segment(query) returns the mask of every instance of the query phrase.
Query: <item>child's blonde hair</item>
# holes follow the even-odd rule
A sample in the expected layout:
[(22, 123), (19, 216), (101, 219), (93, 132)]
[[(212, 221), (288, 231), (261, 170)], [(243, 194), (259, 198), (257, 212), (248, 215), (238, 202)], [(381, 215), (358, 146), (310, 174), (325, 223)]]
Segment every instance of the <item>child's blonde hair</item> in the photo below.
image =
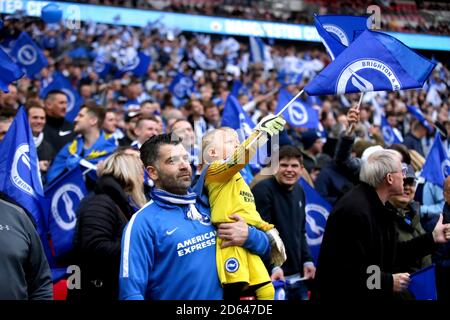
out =
[(210, 163), (208, 154), (208, 150), (215, 145), (215, 143), (221, 142), (223, 143), (225, 141), (217, 141), (216, 136), (218, 132), (224, 132), (226, 136), (227, 135), (230, 134), (237, 135), (236, 131), (233, 129), (229, 127), (220, 127), (222, 128), (215, 129), (206, 133), (202, 138), (202, 142), (201, 157), (202, 164), (206, 164)]

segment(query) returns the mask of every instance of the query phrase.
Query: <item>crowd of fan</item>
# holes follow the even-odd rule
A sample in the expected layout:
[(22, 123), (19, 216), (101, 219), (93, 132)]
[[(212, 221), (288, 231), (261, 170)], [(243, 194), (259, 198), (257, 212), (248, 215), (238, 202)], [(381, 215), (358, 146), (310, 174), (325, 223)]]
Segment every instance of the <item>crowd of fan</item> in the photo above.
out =
[[(65, 104), (64, 93), (54, 92), (42, 98), (38, 95), (41, 89), (50, 82), (55, 72), (59, 71), (67, 77), (83, 99), (87, 112), (100, 108), (107, 113), (101, 129), (122, 145), (140, 146), (150, 137), (163, 132), (171, 132), (185, 120), (186, 128), (178, 128), (181, 136), (199, 147), (202, 135), (209, 130), (221, 126), (221, 114), (234, 82), (239, 79), (243, 84), (237, 99), (256, 123), (267, 114), (274, 113), (277, 105), (277, 90), (284, 83), (292, 94), (296, 93), (330, 61), (326, 54), (315, 45), (307, 47), (281, 43), (272, 46), (272, 60), (270, 65), (250, 64), (247, 41), (201, 35), (170, 34), (170, 30), (163, 28), (156, 29), (84, 24), (80, 30), (56, 29), (33, 19), (14, 19), (6, 19), (2, 34), (4, 42), (18, 36), (21, 31), (28, 31), (44, 50), (50, 64), (34, 79), (24, 78), (9, 86), (9, 93), (0, 93), (0, 136), (4, 135), (19, 106), (44, 110), (48, 114), (36, 124), (29, 113), (30, 123), (36, 139), (48, 127), (62, 119), (66, 110), (61, 114), (54, 113), (60, 103)], [(416, 151), (408, 161), (416, 172), (420, 170), (432, 144), (434, 133), (427, 130), (407, 112), (407, 106), (412, 105), (419, 107), (428, 119), (438, 127), (446, 138), (450, 132), (449, 95), (450, 74), (446, 66), (439, 63), (424, 88), (411, 91), (366, 93), (360, 109), (360, 119), (355, 129), (356, 141), (351, 146), (354, 157), (361, 157), (365, 149), (376, 144), (385, 145), (380, 127), (383, 108), (389, 123), (400, 131), (405, 138), (406, 147)], [(318, 192), (333, 205), (355, 183), (337, 167), (340, 160), (335, 158), (336, 145), (342, 133), (348, 129), (348, 109), (359, 99), (359, 94), (321, 97), (311, 101), (320, 113), (320, 126), (309, 130), (287, 126), (287, 137), (281, 143), (298, 146), (302, 151), (306, 173)], [(103, 78), (96, 73), (93, 63), (96, 56), (102, 56), (113, 63), (141, 51), (151, 55), (152, 62), (146, 74), (139, 79), (127, 72), (117, 77), (111, 74)], [(170, 83), (181, 70), (195, 79), (195, 89), (185, 102), (175, 102), (169, 89)], [(60, 134), (59, 145), (49, 140), (51, 150), (40, 167), (44, 177), (55, 156), (75, 136)], [(278, 76), (292, 64), (300, 61), (305, 66), (303, 76), (296, 84)], [(430, 215), (442, 212), (443, 199), (435, 200), (439, 189), (426, 198), (425, 191), (422, 206)], [(90, 129), (82, 119), (83, 114), (75, 119), (75, 130), (87, 137)], [(195, 49), (202, 51), (210, 63), (204, 69), (195, 57)], [(88, 54), (79, 56), (71, 54), (78, 48), (85, 48)], [(441, 207), (435, 212), (431, 211), (430, 206)], [(74, 126), (58, 129), (71, 131)], [(398, 149), (405, 150), (401, 145)]]
[(198, 0), (161, 0), (157, 1), (139, 0), (130, 1), (116, 0), (89, 0), (84, 2), (94, 4), (130, 7), (180, 13), (230, 17), (236, 18), (269, 21), (277, 21), (296, 24), (313, 24), (313, 13), (324, 14), (340, 14), (361, 15), (368, 14), (367, 7), (373, 4), (379, 6), (381, 11), (381, 30), (416, 33), (426, 33), (448, 35), (449, 31), (448, 23), (444, 21), (434, 20), (421, 12), (423, 11), (435, 13), (450, 11), (447, 4), (426, 4), (418, 7), (415, 2), (408, 3), (403, 9), (402, 4), (398, 4), (394, 1), (316, 1), (305, 1), (300, 11), (293, 10), (284, 4), (277, 6), (270, 2), (247, 0), (243, 1), (235, 0), (216, 0), (212, 1)]
[[(274, 89), (280, 88), (283, 82), (289, 84), (288, 90), (295, 94), (324, 66), (330, 62), (328, 56), (317, 45), (299, 46), (279, 42), (271, 48), (271, 66), (249, 63), (248, 42), (244, 39), (222, 38), (203, 35), (180, 35), (170, 38), (170, 30), (163, 28), (156, 29), (84, 24), (80, 30), (69, 30), (61, 26), (58, 31), (35, 19), (7, 19), (2, 30), (2, 38), (12, 40), (22, 31), (28, 31), (41, 46), (48, 58), (50, 64), (34, 79), (23, 78), (15, 85), (10, 85), (10, 94), (1, 93), (2, 124), (18, 106), (42, 102), (38, 94), (51, 80), (54, 72), (58, 71), (68, 77), (85, 102), (93, 101), (116, 116), (118, 122), (107, 129), (109, 133), (123, 131), (117, 136), (130, 135), (130, 142), (136, 139), (134, 132), (128, 129), (129, 122), (134, 116), (147, 110), (149, 114), (155, 115), (161, 127), (166, 129), (176, 119), (189, 119), (199, 140), (203, 130), (199, 127), (205, 123), (209, 127), (220, 126), (220, 116), (235, 79), (243, 83), (238, 99), (255, 123), (269, 113), (274, 113), (277, 103), (277, 94), (272, 94)], [(389, 93), (371, 93), (365, 95), (361, 110), (361, 124), (356, 133), (362, 139), (374, 142), (381, 142), (380, 126), (380, 110), (384, 108), (389, 122), (400, 130), (404, 136), (409, 132), (411, 117), (407, 112), (406, 105), (417, 105), (431, 121), (441, 123), (441, 127), (450, 129), (448, 113), (448, 87), (450, 76), (445, 65), (439, 63), (424, 89)], [(328, 138), (336, 138), (346, 127), (346, 111), (358, 97), (354, 95), (321, 97), (316, 106), (320, 111), (320, 123)], [(147, 73), (142, 78), (135, 78), (130, 72), (117, 77), (111, 73), (105, 78), (99, 77), (94, 68), (95, 56), (101, 56), (114, 63), (140, 51), (150, 54), (152, 61)], [(174, 76), (183, 71), (192, 75), (196, 83), (189, 100), (183, 105), (175, 102), (169, 90), (169, 86)], [(280, 74), (299, 61), (305, 66), (302, 79), (295, 83), (286, 78), (280, 80)], [(289, 128), (289, 136), (293, 143), (301, 146), (303, 129)], [(213, 67), (202, 67), (194, 54), (197, 49), (203, 52), (207, 60), (213, 63)], [(74, 49), (85, 48), (87, 53), (80, 56), (73, 56)], [(429, 149), (431, 143), (424, 138), (424, 151)], [(325, 150), (331, 157), (334, 150), (328, 150), (328, 143)]]

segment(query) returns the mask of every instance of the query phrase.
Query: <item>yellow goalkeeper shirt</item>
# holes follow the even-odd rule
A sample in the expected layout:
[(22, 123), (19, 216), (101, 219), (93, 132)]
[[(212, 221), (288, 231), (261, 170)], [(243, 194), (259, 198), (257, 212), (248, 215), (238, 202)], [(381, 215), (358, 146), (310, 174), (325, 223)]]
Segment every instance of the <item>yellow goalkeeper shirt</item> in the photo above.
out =
[[(209, 167), (205, 179), (205, 185), (208, 191), (209, 201), (211, 209), (211, 218), (213, 223), (217, 224), (225, 222), (236, 222), (228, 216), (233, 214), (237, 214), (241, 217), (249, 224), (263, 231), (271, 230), (274, 226), (263, 220), (257, 211), (252, 193), (249, 187), (239, 172), (249, 161), (256, 151), (256, 145), (261, 145), (261, 141), (268, 141), (264, 133), (250, 148), (246, 147), (251, 143), (258, 134), (257, 130), (246, 140), (242, 143), (229, 159), (222, 161), (215, 161)], [(241, 247), (229, 247), (224, 249), (220, 248), (222, 240), (218, 239), (216, 252), (218, 273), (222, 284), (238, 282), (246, 282), (251, 286), (270, 281), (270, 277), (260, 257), (252, 253)]]

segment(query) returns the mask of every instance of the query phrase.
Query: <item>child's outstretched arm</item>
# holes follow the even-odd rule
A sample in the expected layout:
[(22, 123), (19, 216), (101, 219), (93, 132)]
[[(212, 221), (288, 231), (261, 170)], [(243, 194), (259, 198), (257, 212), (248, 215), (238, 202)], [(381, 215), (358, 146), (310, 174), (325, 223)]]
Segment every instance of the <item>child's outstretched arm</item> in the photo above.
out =
[(247, 165), (256, 153), (257, 149), (263, 145), (268, 141), (268, 135), (272, 136), (282, 131), (286, 122), (281, 116), (269, 115), (261, 120), (257, 125), (254, 132), (243, 142), (229, 158), (223, 161), (217, 161), (212, 163), (208, 169), (206, 179), (210, 182), (215, 182), (226, 181), (228, 180)]

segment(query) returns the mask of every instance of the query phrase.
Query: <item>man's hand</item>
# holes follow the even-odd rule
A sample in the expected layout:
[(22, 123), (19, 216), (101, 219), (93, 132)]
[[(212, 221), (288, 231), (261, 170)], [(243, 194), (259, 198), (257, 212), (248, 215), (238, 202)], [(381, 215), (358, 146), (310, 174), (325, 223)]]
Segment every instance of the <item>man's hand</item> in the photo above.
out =
[(232, 223), (222, 223), (218, 225), (218, 229), (217, 231), (218, 237), (224, 240), (220, 248), (224, 248), (232, 246), (242, 246), (248, 238), (248, 226), (244, 219), (237, 215), (238, 214), (234, 214), (229, 217), (237, 221)]
[(285, 281), (284, 273), (282, 268), (278, 267), (277, 267), (272, 270), (271, 279), (273, 281), (279, 280), (284, 281)]
[(305, 264), (303, 268), (303, 276), (307, 279), (313, 279), (315, 278), (315, 274), (316, 270), (315, 266), (311, 264)]
[(409, 273), (396, 273), (398, 274), (393, 274), (393, 291), (397, 293), (401, 292), (407, 289), (409, 285), (410, 281), (410, 277)]
[(450, 224), (442, 224), (443, 218), (441, 214), (436, 225), (432, 233), (435, 243), (443, 244), (444, 243), (448, 242), (450, 239)]
[(356, 106), (354, 106), (350, 108), (347, 114), (347, 118), (348, 122), (349, 125), (353, 124), (357, 124), (359, 121), (359, 117), (360, 113), (359, 109), (356, 108)]
[(357, 124), (359, 121), (359, 116), (360, 112), (356, 105), (350, 108), (347, 114), (348, 128), (346, 134), (349, 135), (353, 135), (355, 129)]
[(269, 115), (267, 115), (257, 124), (256, 129), (257, 130), (266, 132), (268, 135), (272, 136), (278, 133), (284, 129), (284, 124), (285, 126), (286, 122), (281, 116)]

